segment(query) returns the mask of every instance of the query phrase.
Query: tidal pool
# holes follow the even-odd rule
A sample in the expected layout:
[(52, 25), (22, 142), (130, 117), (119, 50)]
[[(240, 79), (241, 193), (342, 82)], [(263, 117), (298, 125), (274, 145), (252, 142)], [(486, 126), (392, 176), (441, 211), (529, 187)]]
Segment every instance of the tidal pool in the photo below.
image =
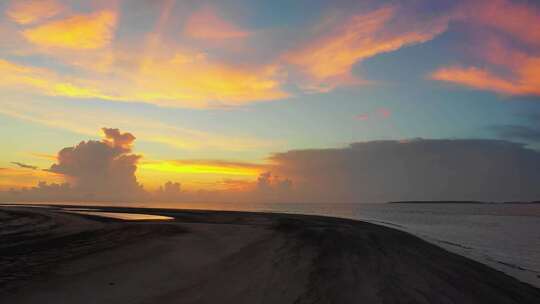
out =
[(97, 216), (131, 221), (136, 220), (172, 220), (175, 218), (171, 217), (158, 215), (134, 213), (110, 212), (90, 211), (64, 210), (67, 212), (79, 214)]

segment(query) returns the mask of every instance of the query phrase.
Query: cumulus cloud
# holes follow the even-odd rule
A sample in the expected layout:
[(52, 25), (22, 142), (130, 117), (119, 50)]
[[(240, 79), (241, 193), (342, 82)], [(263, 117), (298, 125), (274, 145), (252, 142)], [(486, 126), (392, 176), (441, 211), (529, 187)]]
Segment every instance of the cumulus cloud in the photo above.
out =
[(57, 162), (50, 167), (49, 171), (64, 175), (77, 191), (85, 197), (100, 199), (129, 199), (143, 194), (142, 186), (137, 181), (135, 174), (140, 156), (130, 152), (135, 138), (131, 133), (123, 133), (116, 129), (102, 128), (105, 138), (101, 141), (90, 140), (82, 142), (75, 146), (62, 149), (57, 156)]
[(330, 149), (295, 150), (274, 155), (275, 171), (294, 180), (298, 196), (308, 202), (378, 202), (408, 200), (471, 200), (492, 201), (537, 200), (540, 196), (540, 153), (516, 143), (500, 140), (431, 140), (417, 139), (408, 141), (378, 141), (355, 143), (346, 148)]
[(259, 175), (257, 179), (257, 189), (264, 192), (270, 191), (283, 190), (289, 190), (292, 185), (292, 181), (289, 179), (283, 179), (278, 176), (272, 175), (272, 172), (264, 172)]
[[(257, 174), (247, 179), (227, 179), (220, 182), (227, 187), (215, 187), (216, 181), (203, 190), (184, 189), (179, 182), (169, 181), (156, 191), (145, 191), (135, 176), (140, 157), (132, 152), (135, 136), (116, 129), (103, 128), (104, 139), (84, 141), (75, 146), (62, 149), (57, 156), (57, 161), (47, 171), (18, 169), (25, 172), (41, 172), (65, 177), (65, 182), (41, 183), (34, 187), (16, 191), (0, 192), (0, 199), (55, 201), (103, 201), (116, 202), (137, 201), (180, 202), (323, 202), (331, 203), (356, 202), (378, 202), (412, 200), (467, 200), (490, 201), (531, 201), (540, 199), (540, 152), (521, 144), (504, 140), (464, 139), (427, 139), (372, 141), (355, 143), (343, 148), (295, 150), (274, 154), (266, 165), (250, 165), (245, 168), (259, 170)], [(220, 161), (199, 161), (192, 162), (198, 166), (190, 167), (190, 172), (215, 172), (214, 168), (196, 167), (206, 163), (220, 164), (219, 171), (239, 164)], [(512, 137), (532, 137), (519, 130), (512, 129)], [(10, 176), (9, 169), (1, 171), (0, 176)]]
[(181, 200), (182, 198), (181, 184), (177, 182), (174, 182), (168, 181), (156, 191), (153, 195), (153, 199), (157, 201), (162, 201), (173, 202)]

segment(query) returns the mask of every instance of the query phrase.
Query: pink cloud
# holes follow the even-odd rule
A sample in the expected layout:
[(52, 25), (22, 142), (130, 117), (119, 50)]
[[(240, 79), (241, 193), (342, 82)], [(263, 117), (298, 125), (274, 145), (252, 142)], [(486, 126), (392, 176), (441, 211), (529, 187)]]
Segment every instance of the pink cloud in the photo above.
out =
[(390, 109), (386, 108), (379, 108), (374, 111), (374, 112), (359, 114), (354, 117), (356, 120), (365, 121), (371, 119), (379, 118), (380, 119), (384, 119), (389, 118), (392, 114)]
[(356, 115), (355, 118), (357, 120), (368, 120), (370, 116), (369, 114), (358, 114), (360, 115)]
[(294, 49), (287, 52), (283, 55), (284, 61), (292, 65), (301, 71), (306, 79), (301, 87), (306, 88), (310, 91), (327, 92), (338, 86), (363, 84), (368, 82), (351, 74), (353, 65), (380, 54), (399, 50), (403, 47), (428, 41), (445, 31), (447, 27), (448, 16), (443, 16), (432, 18), (424, 18), (420, 21), (416, 18), (408, 20), (405, 12), (401, 11), (399, 6), (384, 6), (375, 10), (350, 15), (324, 19), (316, 28), (314, 36)]
[(391, 111), (389, 109), (385, 108), (379, 108), (377, 111), (377, 113), (380, 117), (385, 118), (387, 118), (391, 116)]
[(509, 95), (531, 95), (540, 96), (540, 11), (535, 6), (503, 0), (496, 0), (492, 1), (481, 1), (473, 3), (468, 3), (463, 8), (462, 20), (474, 29), (481, 29), (482, 34), (476, 36), (476, 41), (471, 41), (475, 46), (474, 53), (479, 64), (467, 66), (458, 64), (440, 67), (429, 75), (430, 79), (456, 84), (480, 90), (492, 91), (497, 93)]
[(62, 12), (66, 9), (59, 1), (55, 0), (13, 0), (5, 14), (13, 21), (23, 25), (27, 25), (50, 18)]
[(204, 6), (189, 17), (185, 25), (184, 32), (187, 36), (198, 39), (205, 40), (222, 40), (246, 38), (251, 34), (249, 31), (242, 29), (236, 25), (222, 18), (214, 8), (210, 6)]

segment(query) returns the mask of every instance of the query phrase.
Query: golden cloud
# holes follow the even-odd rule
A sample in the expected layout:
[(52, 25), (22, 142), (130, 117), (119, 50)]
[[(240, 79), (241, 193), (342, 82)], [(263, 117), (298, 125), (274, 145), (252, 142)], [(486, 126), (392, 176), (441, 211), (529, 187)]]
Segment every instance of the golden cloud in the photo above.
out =
[(115, 12), (106, 10), (87, 15), (76, 15), (62, 20), (54, 21), (32, 28), (28, 29), (23, 32), (24, 37), (30, 42), (39, 46), (46, 47), (72, 49), (82, 50), (102, 48), (110, 43), (113, 37), (117, 17)]
[(132, 88), (133, 99), (153, 102), (161, 105), (200, 108), (224, 105), (229, 106), (240, 105), (256, 101), (280, 99), (289, 95), (280, 89), (280, 72), (278, 66), (250, 67), (242, 67), (229, 65), (211, 60), (203, 53), (179, 51), (172, 58), (166, 59), (152, 58), (148, 60), (144, 60), (134, 80), (136, 84), (134, 91)]
[(109, 74), (97, 73), (88, 73), (83, 77), (59, 75), (53, 71), (16, 64), (0, 59), (0, 77), (3, 81), (0, 85), (9, 88), (27, 88), (45, 95), (80, 98), (95, 98), (114, 101), (141, 102), (173, 107), (202, 108), (211, 108), (244, 105), (256, 101), (274, 100), (289, 97), (281, 88), (282, 76), (278, 66), (248, 67), (236, 66), (209, 59), (204, 53), (178, 51), (172, 56), (167, 57), (152, 55), (134, 57), (136, 69), (117, 68)]
[(4, 60), (0, 59), (0, 85), (10, 89), (21, 90), (19, 89), (30, 90), (50, 96), (58, 96), (82, 98), (91, 98), (114, 99), (114, 96), (108, 96), (95, 89), (72, 83), (60, 76), (50, 70), (20, 65)]

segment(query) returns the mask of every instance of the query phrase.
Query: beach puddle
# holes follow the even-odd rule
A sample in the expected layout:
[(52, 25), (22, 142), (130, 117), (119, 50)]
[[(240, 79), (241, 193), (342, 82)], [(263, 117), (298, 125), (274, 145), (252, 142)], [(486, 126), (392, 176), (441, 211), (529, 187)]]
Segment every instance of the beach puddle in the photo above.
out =
[(65, 210), (66, 212), (79, 214), (97, 216), (131, 221), (136, 220), (173, 220), (174, 218), (172, 217), (156, 215), (147, 214), (131, 213), (111, 212), (89, 211)]

